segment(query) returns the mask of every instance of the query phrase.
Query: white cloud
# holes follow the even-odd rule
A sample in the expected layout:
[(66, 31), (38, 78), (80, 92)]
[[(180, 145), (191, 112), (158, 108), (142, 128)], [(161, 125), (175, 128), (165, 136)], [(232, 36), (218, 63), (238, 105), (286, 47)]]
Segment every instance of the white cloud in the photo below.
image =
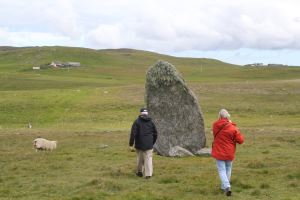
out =
[(60, 45), (69, 44), (73, 46), (81, 46), (97, 48), (119, 48), (123, 47), (143, 49), (164, 52), (174, 52), (194, 50), (204, 51), (213, 50), (231, 50), (243, 48), (272, 50), (277, 49), (300, 49), (300, 1), (296, 0), (262, 0), (201, 0), (163, 0), (109, 0), (88, 0), (84, 1), (78, 0), (28, 0), (20, 1), (12, 0), (8, 1), (0, 0), (0, 44), (15, 44), (40, 45), (45, 44)]
[(77, 39), (81, 37), (81, 26), (77, 23), (78, 19), (77, 11), (73, 8), (71, 0), (62, 0), (40, 1), (34, 0), (14, 1), (10, 1), (0, 0), (0, 27), (6, 27), (13, 32), (41, 32), (49, 34), (56, 34), (63, 35), (72, 39)]
[(10, 40), (9, 42), (9, 34), (6, 29), (0, 27), (0, 46), (11, 46), (12, 44)]
[(24, 31), (20, 32), (20, 31), (16, 32), (8, 31), (8, 29), (6, 29), (0, 28), (0, 46), (33, 46), (37, 45), (44, 46), (63, 45), (71, 45), (71, 46), (75, 44), (70, 38), (60, 35), (48, 33), (38, 32), (28, 32)]
[(77, 22), (79, 17), (70, 0), (65, 0), (63, 1), (57, 0), (53, 1), (51, 1), (51, 5), (50, 3), (43, 12), (45, 12), (43, 14), (46, 20), (50, 25), (52, 27), (52, 31), (54, 32), (58, 32), (73, 39), (78, 39), (82, 33), (81, 27)]
[[(246, 48), (265, 49), (300, 49), (300, 28), (299, 24), (300, 14), (297, 13), (300, 8), (300, 2), (294, 1), (247, 1), (223, 1), (219, 0), (211, 1), (198, 1), (188, 0), (183, 3), (180, 1), (142, 1), (143, 3), (136, 1), (130, 1), (125, 4), (103, 3), (103, 8), (107, 9), (107, 6), (115, 6), (114, 12), (107, 12), (103, 15), (99, 14), (99, 18), (106, 19), (111, 23), (107, 24), (100, 21), (95, 27), (90, 30), (88, 36), (92, 33), (93, 37), (86, 37), (87, 41), (92, 39), (94, 46), (103, 46), (115, 48), (124, 46), (161, 51), (205, 50), (232, 49)], [(103, 35), (108, 31), (102, 27), (109, 27), (111, 38), (103, 39)], [(102, 39), (96, 40), (97, 36)]]
[(89, 45), (93, 46), (96, 48), (100, 46), (102, 48), (118, 48), (123, 47), (126, 38), (122, 36), (122, 27), (118, 25), (101, 25), (95, 29), (91, 31), (87, 34), (87, 42), (89, 42)]

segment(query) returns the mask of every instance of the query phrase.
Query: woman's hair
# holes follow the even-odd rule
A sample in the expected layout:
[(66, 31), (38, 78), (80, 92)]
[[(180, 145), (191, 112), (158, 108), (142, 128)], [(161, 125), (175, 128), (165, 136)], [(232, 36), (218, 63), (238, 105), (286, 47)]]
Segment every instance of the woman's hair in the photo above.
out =
[(219, 118), (225, 118), (229, 119), (230, 117), (230, 115), (226, 109), (221, 109), (219, 112)]

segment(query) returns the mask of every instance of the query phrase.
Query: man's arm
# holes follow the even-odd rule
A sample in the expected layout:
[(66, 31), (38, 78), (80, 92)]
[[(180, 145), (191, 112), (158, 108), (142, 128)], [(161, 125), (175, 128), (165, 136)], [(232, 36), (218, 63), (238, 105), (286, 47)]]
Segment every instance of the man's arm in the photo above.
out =
[(152, 121), (154, 131), (153, 129), (153, 143), (154, 145), (157, 139), (157, 130), (155, 125)]
[(129, 142), (129, 146), (133, 146), (134, 145), (135, 137), (136, 135), (138, 130), (136, 129), (138, 129), (137, 124), (137, 119), (133, 124), (131, 130), (131, 132)]

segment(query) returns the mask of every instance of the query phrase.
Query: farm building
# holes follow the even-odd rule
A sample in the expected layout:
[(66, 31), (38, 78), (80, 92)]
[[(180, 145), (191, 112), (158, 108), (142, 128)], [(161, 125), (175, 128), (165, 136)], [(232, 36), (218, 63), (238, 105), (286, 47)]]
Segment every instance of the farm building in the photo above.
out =
[(268, 67), (284, 67), (288, 65), (278, 64), (268, 64)]
[(53, 61), (50, 63), (50, 67), (66, 68), (67, 67), (78, 67), (82, 66), (80, 64), (80, 62), (63, 62), (57, 61)]
[(247, 64), (243, 66), (252, 67), (263, 67), (264, 66), (263, 63), (255, 63), (251, 64)]

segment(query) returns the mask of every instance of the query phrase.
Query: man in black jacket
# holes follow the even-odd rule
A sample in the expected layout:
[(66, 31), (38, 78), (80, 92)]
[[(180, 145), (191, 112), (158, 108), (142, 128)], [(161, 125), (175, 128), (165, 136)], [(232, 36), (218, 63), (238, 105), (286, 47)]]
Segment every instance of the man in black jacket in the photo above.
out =
[(129, 142), (129, 146), (132, 148), (133, 144), (135, 144), (135, 148), (137, 153), (137, 168), (136, 175), (140, 177), (143, 177), (143, 171), (145, 176), (148, 180), (151, 177), (153, 172), (152, 159), (153, 146), (156, 141), (157, 137), (157, 131), (155, 125), (150, 117), (148, 117), (148, 113), (147, 109), (143, 108), (140, 110), (140, 114), (139, 116), (134, 122), (132, 126), (130, 138)]

